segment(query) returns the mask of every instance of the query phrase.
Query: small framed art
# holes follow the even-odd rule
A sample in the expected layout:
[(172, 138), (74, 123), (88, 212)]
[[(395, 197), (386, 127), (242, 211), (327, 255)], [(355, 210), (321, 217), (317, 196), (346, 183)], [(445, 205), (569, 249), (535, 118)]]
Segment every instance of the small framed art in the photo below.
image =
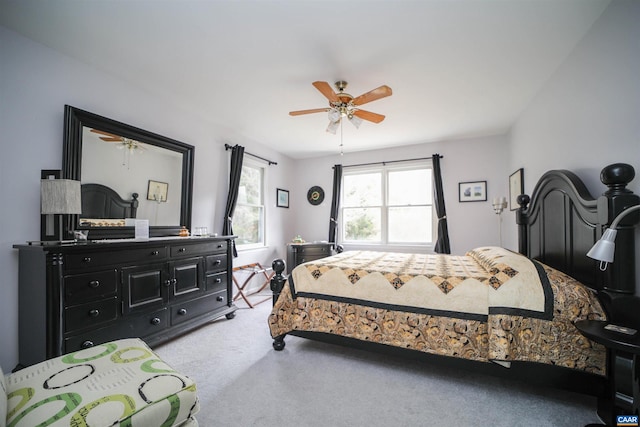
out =
[(153, 200), (159, 202), (167, 202), (168, 187), (168, 183), (149, 180), (148, 183), (148, 187), (147, 200)]
[(287, 190), (277, 188), (277, 207), (289, 208), (289, 191)]
[(509, 191), (510, 211), (518, 210), (519, 206), (517, 202), (517, 197), (524, 193), (523, 176), (523, 169), (521, 168), (510, 175), (509, 180)]
[(468, 202), (487, 201), (487, 181), (474, 181), (472, 182), (459, 182), (459, 202)]

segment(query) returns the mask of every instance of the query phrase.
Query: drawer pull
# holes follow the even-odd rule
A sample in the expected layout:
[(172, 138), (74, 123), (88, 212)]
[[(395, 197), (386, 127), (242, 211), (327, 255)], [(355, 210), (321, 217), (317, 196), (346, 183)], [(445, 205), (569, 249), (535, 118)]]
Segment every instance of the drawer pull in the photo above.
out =
[(153, 256), (155, 256), (159, 255), (159, 251), (155, 250), (151, 252), (152, 257)]
[(95, 289), (96, 287), (97, 289), (100, 285), (100, 281), (96, 280), (95, 280), (88, 282), (88, 286)]
[(222, 296), (217, 296), (216, 300), (219, 302), (220, 302), (224, 301), (224, 297)]
[(88, 340), (86, 341), (85, 341), (81, 344), (81, 348), (84, 349), (89, 348), (94, 346), (94, 343), (92, 341)]
[(88, 312), (88, 313), (90, 317), (98, 317), (100, 313), (98, 309), (93, 309)]
[(179, 253), (183, 253), (186, 252), (186, 248), (179, 248), (178, 251)]
[(151, 319), (150, 322), (153, 325), (157, 325), (161, 323), (161, 319), (157, 317), (155, 317)]
[(182, 308), (177, 311), (177, 313), (180, 315), (185, 315), (187, 314), (187, 310), (184, 308)]
[(222, 282), (222, 279), (220, 278), (216, 278), (215, 281), (216, 284), (218, 284)]
[(84, 257), (82, 261), (86, 263), (90, 263), (92, 259), (90, 258), (92, 257)]
[(215, 265), (219, 265), (223, 262), (219, 259), (216, 259), (214, 263)]
[(166, 280), (164, 283), (165, 287), (170, 287), (172, 283), (172, 280), (170, 279)]
[(223, 248), (223, 245), (222, 244), (218, 244), (217, 247), (219, 249)]

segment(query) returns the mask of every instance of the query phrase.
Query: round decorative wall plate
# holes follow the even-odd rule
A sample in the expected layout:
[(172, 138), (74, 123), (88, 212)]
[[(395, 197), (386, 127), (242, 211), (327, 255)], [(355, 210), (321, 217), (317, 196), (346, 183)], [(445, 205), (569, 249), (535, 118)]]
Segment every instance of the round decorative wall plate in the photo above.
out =
[(308, 202), (313, 205), (318, 205), (322, 203), (324, 199), (325, 193), (324, 195), (324, 190), (319, 186), (313, 186), (308, 190), (307, 197)]

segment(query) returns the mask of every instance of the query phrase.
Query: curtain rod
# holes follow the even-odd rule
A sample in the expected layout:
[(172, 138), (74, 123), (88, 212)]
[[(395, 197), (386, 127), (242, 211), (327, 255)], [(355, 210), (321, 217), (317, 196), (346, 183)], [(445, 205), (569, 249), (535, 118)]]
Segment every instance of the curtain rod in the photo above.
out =
[(343, 168), (353, 167), (366, 166), (381, 164), (384, 165), (392, 163), (408, 162), (412, 161), (425, 160), (430, 160), (437, 156), (437, 157), (442, 158), (444, 157), (442, 155), (434, 154), (434, 156), (419, 158), (400, 160), (385, 161), (379, 162), (364, 163), (360, 164), (348, 165), (343, 166)]
[[(268, 163), (268, 165), (277, 165), (277, 162), (272, 161), (262, 157), (245, 151), (245, 155), (246, 154), (255, 158), (257, 158), (264, 161)], [(228, 149), (232, 149), (235, 147), (225, 143), (225, 151), (230, 150)]]

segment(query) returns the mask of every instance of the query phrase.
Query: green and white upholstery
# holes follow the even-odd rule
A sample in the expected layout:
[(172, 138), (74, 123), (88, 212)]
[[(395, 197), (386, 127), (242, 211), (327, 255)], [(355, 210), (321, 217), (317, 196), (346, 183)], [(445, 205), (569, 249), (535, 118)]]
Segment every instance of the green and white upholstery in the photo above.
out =
[(199, 410), (195, 381), (175, 371), (157, 356), (142, 340), (133, 338), (110, 342), (41, 362), (6, 376), (1, 375), (0, 388), (0, 426), (14, 427), (55, 426), (93, 427), (104, 426), (141, 427), (198, 426), (194, 416)]

